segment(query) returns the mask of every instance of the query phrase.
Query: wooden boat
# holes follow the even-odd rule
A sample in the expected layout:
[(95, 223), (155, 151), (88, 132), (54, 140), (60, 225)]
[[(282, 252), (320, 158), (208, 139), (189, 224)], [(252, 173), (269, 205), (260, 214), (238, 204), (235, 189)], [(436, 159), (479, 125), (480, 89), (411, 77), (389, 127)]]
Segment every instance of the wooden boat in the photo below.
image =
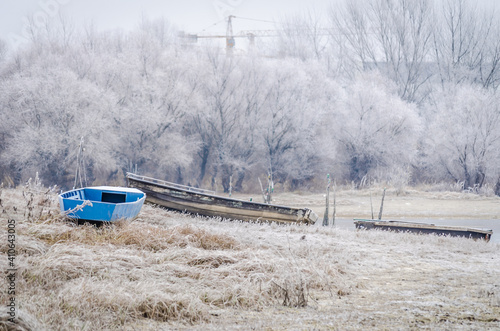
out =
[(401, 232), (410, 232), (428, 234), (433, 234), (447, 236), (472, 238), (473, 239), (481, 239), (489, 241), (493, 232), (492, 230), (485, 229), (481, 229), (457, 226), (443, 226), (431, 224), (397, 221), (386, 221), (366, 219), (354, 219), (355, 226), (359, 229), (377, 229)]
[(65, 192), (58, 196), (61, 212), (70, 218), (82, 221), (101, 222), (110, 222), (123, 219), (128, 220), (135, 218), (138, 214), (146, 198), (145, 193), (137, 189), (122, 187), (99, 186), (101, 187), (90, 187), (77, 189)]
[(307, 208), (296, 208), (255, 202), (223, 197), (215, 195), (215, 192), (172, 183), (148, 177), (127, 173), (128, 186), (136, 188), (146, 193), (146, 201), (173, 210), (206, 216), (237, 220), (252, 221), (269, 221), (283, 223), (295, 223), (314, 224), (318, 217), (313, 211)]

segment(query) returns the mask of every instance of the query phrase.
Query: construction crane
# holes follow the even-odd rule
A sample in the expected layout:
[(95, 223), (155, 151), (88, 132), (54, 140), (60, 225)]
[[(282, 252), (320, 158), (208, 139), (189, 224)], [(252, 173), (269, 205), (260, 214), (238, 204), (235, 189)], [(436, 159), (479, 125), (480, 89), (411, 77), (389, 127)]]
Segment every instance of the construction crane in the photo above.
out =
[(226, 52), (231, 53), (235, 45), (234, 32), (233, 34), (232, 23), (232, 18), (236, 17), (232, 15), (230, 15), (229, 17), (228, 15), (228, 20), (226, 32)]
[[(209, 35), (187, 34), (181, 33), (180, 36), (188, 39), (196, 43), (198, 39), (215, 38), (226, 39), (226, 52), (229, 56), (232, 54), (236, 44), (235, 38), (248, 38), (250, 45), (254, 45), (256, 36), (263, 37), (273, 37), (278, 36), (277, 32), (273, 30), (253, 30), (241, 31), (237, 34), (234, 34), (232, 24), (232, 20), (237, 17), (233, 15), (227, 16), (227, 20), (226, 35)], [(270, 23), (274, 23), (275, 22), (263, 21)], [(263, 20), (254, 20), (257, 21), (261, 21)]]
[[(232, 20), (235, 18), (277, 24), (276, 22), (254, 19), (239, 17), (230, 14), (227, 19), (226, 35), (211, 35), (181, 34), (181, 37), (187, 38), (196, 43), (198, 39), (209, 38), (222, 38), (226, 39), (226, 55), (232, 55), (235, 47), (235, 38), (248, 38), (250, 47), (253, 47), (255, 43), (255, 37), (277, 37), (281, 34), (275, 30), (249, 30), (241, 31), (237, 34), (234, 34), (232, 24)], [(332, 33), (327, 29), (322, 28), (312, 32), (308, 29), (298, 28), (299, 29), (285, 30), (284, 33), (290, 35), (302, 34), (307, 33), (321, 35), (329, 35)], [(219, 22), (214, 24), (215, 25), (221, 22)]]

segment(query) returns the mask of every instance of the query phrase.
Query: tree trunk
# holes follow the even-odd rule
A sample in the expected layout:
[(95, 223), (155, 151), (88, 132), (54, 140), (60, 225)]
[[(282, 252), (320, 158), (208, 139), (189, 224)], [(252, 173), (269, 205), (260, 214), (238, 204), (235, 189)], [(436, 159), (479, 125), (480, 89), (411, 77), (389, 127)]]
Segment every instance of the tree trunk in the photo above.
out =
[(239, 171), (237, 175), (237, 179), (235, 184), (234, 187), (234, 191), (241, 192), (242, 190), (242, 184), (245, 177), (245, 172), (243, 171)]
[(226, 165), (222, 165), (221, 174), (221, 181), (223, 188), (224, 193), (229, 193), (230, 181), (230, 177), (232, 174), (232, 167)]
[(203, 146), (201, 153), (199, 154), (201, 158), (200, 171), (200, 173), (198, 179), (198, 184), (200, 187), (202, 183), (205, 176), (207, 163), (208, 163), (208, 159), (210, 152), (210, 150), (208, 146)]
[(500, 175), (497, 180), (497, 182), (494, 188), (494, 191), (495, 195), (500, 196)]
[(372, 167), (372, 163), (369, 157), (364, 156), (360, 155), (362, 156), (355, 156), (351, 157), (349, 166), (350, 166), (349, 170), (349, 174), (350, 180), (356, 183), (359, 183)]
[(177, 176), (176, 182), (179, 184), (185, 184), (183, 183), (184, 181), (182, 173), (182, 170), (180, 166), (177, 167), (177, 171), (176, 178)]

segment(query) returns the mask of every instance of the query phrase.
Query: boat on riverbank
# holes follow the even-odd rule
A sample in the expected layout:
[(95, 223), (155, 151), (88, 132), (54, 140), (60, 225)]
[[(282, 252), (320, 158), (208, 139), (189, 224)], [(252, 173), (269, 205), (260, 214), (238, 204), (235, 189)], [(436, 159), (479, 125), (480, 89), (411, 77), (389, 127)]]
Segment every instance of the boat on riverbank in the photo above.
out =
[(242, 200), (219, 196), (215, 194), (215, 192), (168, 182), (153, 178), (127, 173), (127, 178), (128, 186), (138, 189), (146, 193), (146, 201), (172, 210), (205, 216), (214, 217), (219, 217), (227, 219), (250, 221), (265, 221), (283, 223), (293, 223), (314, 224), (318, 217), (310, 208), (298, 208), (275, 205)]
[(145, 193), (137, 189), (125, 187), (97, 186), (99, 187), (89, 187), (71, 190), (60, 194), (58, 197), (61, 213), (72, 219), (80, 221), (103, 222), (111, 222), (123, 219), (128, 220), (134, 219), (139, 213), (146, 198)]
[(475, 239), (481, 239), (486, 241), (490, 240), (493, 231), (488, 229), (481, 229), (458, 226), (449, 226), (421, 223), (398, 221), (387, 221), (368, 219), (354, 219), (354, 223), (357, 229), (364, 229), (368, 230), (375, 229), (402, 232), (410, 232), (424, 234), (433, 234), (445, 236), (460, 237)]

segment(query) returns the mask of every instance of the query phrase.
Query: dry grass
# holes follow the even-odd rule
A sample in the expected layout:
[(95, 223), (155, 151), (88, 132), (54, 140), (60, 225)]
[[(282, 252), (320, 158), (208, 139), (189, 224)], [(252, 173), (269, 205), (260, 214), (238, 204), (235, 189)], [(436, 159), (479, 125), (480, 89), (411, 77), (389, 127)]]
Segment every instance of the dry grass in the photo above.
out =
[[(75, 330), (118, 329), (293, 329), (392, 329), (411, 328), (452, 329), (492, 329), (500, 326), (500, 245), (455, 238), (374, 232), (352, 232), (331, 227), (285, 226), (231, 222), (187, 216), (144, 205), (138, 220), (96, 228), (90, 225), (78, 226), (59, 217), (53, 194), (42, 190), (29, 195), (21, 190), (4, 189), (1, 193), (2, 229), (6, 229), (6, 219), (16, 219), (18, 256), (16, 261), (18, 269), (17, 290), (18, 310), (27, 328)], [(341, 196), (340, 201), (357, 199), (353, 191)], [(0, 281), (3, 305), (5, 299), (6, 279)], [(0, 243), (0, 252), (5, 253), (7, 249), (5, 240)], [(7, 259), (0, 260), (0, 268), (6, 269)], [(2, 318), (0, 328), (7, 328), (8, 323)], [(316, 199), (308, 196), (299, 199)]]
[(236, 249), (237, 243), (232, 237), (224, 234), (213, 234), (203, 229), (199, 229), (191, 225), (181, 225), (170, 228), (163, 228), (157, 225), (153, 225), (145, 223), (118, 222), (114, 224), (98, 227), (88, 224), (82, 226), (74, 225), (61, 226), (61, 222), (57, 223), (53, 223), (51, 227), (35, 225), (29, 229), (29, 234), (36, 238), (41, 240), (50, 245), (62, 243), (75, 243), (87, 245), (99, 245), (106, 244), (120, 246), (133, 246), (137, 249), (155, 251), (160, 251), (173, 246), (185, 247), (189, 245), (195, 247), (209, 250), (228, 249)]

